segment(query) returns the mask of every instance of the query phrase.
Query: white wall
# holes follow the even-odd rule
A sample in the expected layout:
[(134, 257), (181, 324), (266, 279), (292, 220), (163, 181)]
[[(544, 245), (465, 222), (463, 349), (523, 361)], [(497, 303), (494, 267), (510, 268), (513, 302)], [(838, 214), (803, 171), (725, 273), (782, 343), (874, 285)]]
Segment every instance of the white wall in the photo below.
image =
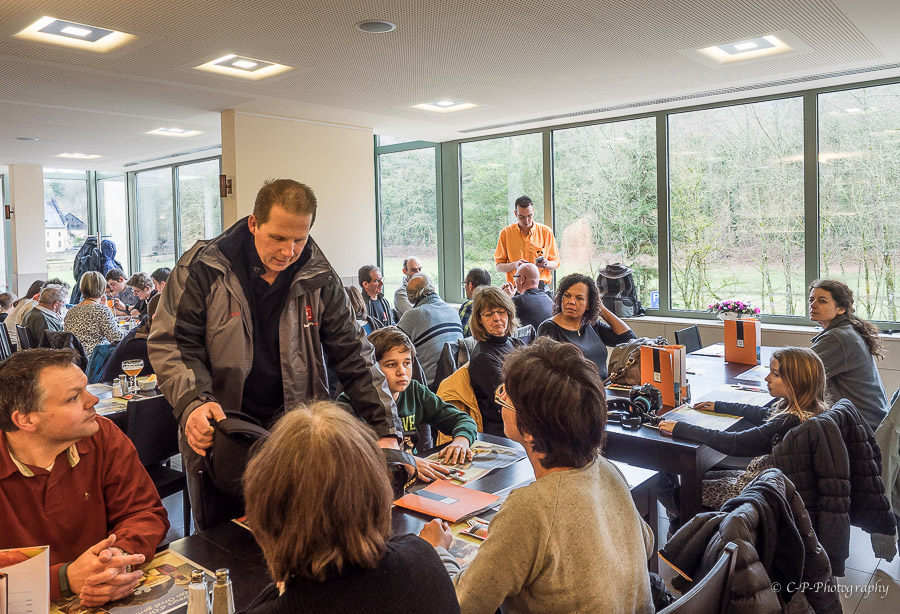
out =
[(341, 277), (355, 275), (361, 265), (376, 262), (376, 232), (374, 150), (372, 130), (280, 118), (264, 117), (226, 110), (222, 115), (222, 161), (224, 174), (232, 180), (233, 194), (224, 199), (225, 222), (226, 228), (238, 219), (251, 213), (257, 192), (265, 180), (276, 178), (295, 179), (310, 186), (316, 194), (318, 205), (317, 218), (311, 233)]
[[(701, 341), (704, 346), (723, 341), (724, 327), (722, 323), (716, 320), (699, 320), (648, 317), (632, 318), (627, 320), (637, 336), (651, 337), (662, 336), (675, 343), (675, 331), (685, 328), (694, 324), (698, 324)], [(783, 347), (787, 346), (810, 347), (812, 337), (818, 333), (820, 329), (806, 326), (798, 326), (763, 324), (762, 331), (762, 345)], [(884, 385), (889, 397), (900, 387), (900, 336), (882, 335), (884, 359), (876, 361)]]
[(46, 244), (44, 212), (43, 172), (42, 165), (9, 165), (9, 173), (10, 203), (14, 211), (11, 221), (12, 281), (13, 291), (19, 294), (25, 292), (31, 283), (38, 279), (47, 280)]

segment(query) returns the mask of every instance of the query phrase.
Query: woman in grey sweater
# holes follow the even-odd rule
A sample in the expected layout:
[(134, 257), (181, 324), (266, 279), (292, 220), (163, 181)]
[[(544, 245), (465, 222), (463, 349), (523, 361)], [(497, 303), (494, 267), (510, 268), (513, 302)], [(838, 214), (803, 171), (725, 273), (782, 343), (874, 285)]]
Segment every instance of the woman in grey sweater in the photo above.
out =
[(463, 572), (446, 550), (451, 540), (448, 526), (437, 519), (427, 524), (419, 536), (433, 544), (453, 577), (462, 614), (492, 614), (501, 606), (504, 614), (566, 612), (653, 613), (647, 562), (652, 553), (653, 535), (636, 510), (625, 479), (615, 466), (599, 454), (607, 418), (603, 384), (593, 363), (585, 359), (573, 345), (540, 338), (533, 345), (511, 352), (504, 365), (504, 384), (496, 391), (507, 436), (524, 445), (537, 481), (511, 492), (490, 524), (488, 535), (469, 567)]
[(824, 330), (812, 339), (812, 348), (822, 360), (826, 371), (826, 389), (832, 404), (843, 398), (850, 400), (874, 431), (887, 414), (889, 406), (885, 390), (875, 363), (875, 357), (883, 358), (878, 328), (871, 323), (856, 316), (854, 312), (852, 291), (845, 283), (835, 280), (826, 279), (813, 281), (809, 290), (809, 319), (819, 323)]

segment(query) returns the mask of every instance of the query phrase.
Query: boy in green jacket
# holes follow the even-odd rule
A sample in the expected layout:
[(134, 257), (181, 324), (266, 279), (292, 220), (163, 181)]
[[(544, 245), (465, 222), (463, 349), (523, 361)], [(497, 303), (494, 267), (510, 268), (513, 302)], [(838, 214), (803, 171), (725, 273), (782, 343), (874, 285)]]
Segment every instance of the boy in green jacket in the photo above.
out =
[[(447, 465), (466, 463), (472, 458), (471, 444), (475, 441), (477, 430), (474, 420), (466, 414), (438, 397), (421, 383), (412, 379), (412, 371), (414, 348), (408, 336), (395, 326), (388, 326), (372, 332), (368, 338), (374, 347), (376, 360), (385, 376), (391, 393), (397, 405), (397, 412), (404, 429), (404, 450), (415, 455), (416, 428), (424, 423), (454, 438), (440, 453), (440, 459)], [(442, 464), (417, 457), (416, 462), (419, 477), (424, 481), (431, 481), (436, 478), (442, 478), (450, 473), (450, 469)], [(336, 401), (352, 406), (348, 397), (342, 393)]]

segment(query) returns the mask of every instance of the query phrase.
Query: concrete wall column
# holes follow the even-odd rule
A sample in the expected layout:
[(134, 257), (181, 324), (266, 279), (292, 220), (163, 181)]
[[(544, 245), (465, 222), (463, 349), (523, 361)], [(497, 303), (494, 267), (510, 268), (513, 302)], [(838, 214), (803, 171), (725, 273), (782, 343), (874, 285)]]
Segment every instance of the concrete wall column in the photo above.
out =
[(47, 280), (47, 266), (44, 203), (43, 168), (39, 165), (16, 164), (9, 166), (9, 193), (13, 214), (11, 220), (12, 285), (13, 291), (20, 295), (25, 292), (31, 283), (38, 279)]
[(255, 115), (229, 110), (222, 113), (222, 171), (232, 182), (233, 194), (224, 199), (224, 222), (226, 227), (252, 212), (257, 192), (265, 180), (280, 178), (294, 179), (310, 186), (316, 194), (318, 205), (316, 221), (311, 233), (341, 277), (348, 278), (356, 275), (360, 266), (376, 262), (375, 184), (374, 167), (374, 141), (371, 129), (286, 118)]

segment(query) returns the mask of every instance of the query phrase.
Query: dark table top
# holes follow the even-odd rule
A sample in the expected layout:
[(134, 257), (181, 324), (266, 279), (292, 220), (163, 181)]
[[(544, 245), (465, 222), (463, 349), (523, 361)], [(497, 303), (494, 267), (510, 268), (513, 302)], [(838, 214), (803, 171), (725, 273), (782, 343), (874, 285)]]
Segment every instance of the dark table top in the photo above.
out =
[[(251, 532), (234, 522), (229, 522), (173, 542), (168, 546), (171, 550), (212, 571), (221, 567), (229, 568), (234, 587), (235, 604), (238, 610), (246, 608), (252, 601), (270, 582), (263, 555)], [(513, 487), (524, 485), (534, 480), (533, 468), (527, 458), (522, 458), (512, 465), (492, 472), (466, 486), (480, 491), (495, 493)], [(431, 517), (395, 506), (392, 511), (394, 534), (417, 533)], [(633, 493), (650, 484), (655, 485), (656, 472), (631, 466), (621, 463), (616, 463), (624, 475)], [(518, 444), (507, 439), (479, 433), (479, 440), (520, 448)]]
[[(688, 519), (700, 509), (699, 494), (699, 480), (704, 472), (725, 458), (724, 454), (719, 453), (705, 445), (664, 435), (656, 429), (645, 426), (635, 430), (626, 429), (619, 425), (610, 424), (607, 428), (607, 439), (605, 454), (610, 458), (644, 468), (682, 475), (682, 487), (687, 480), (687, 496), (682, 498), (682, 515)], [(725, 384), (750, 384), (735, 378), (756, 365), (728, 363), (721, 357), (692, 354), (687, 357), (687, 370), (697, 369), (703, 373), (687, 374), (693, 401), (714, 400), (715, 390)], [(761, 350), (761, 364), (768, 365), (773, 351), (778, 348), (763, 346)], [(611, 398), (627, 398), (629, 393), (616, 390), (607, 390)], [(707, 352), (725, 349), (721, 343), (700, 350)], [(739, 422), (731, 428), (741, 430), (745, 425)]]

